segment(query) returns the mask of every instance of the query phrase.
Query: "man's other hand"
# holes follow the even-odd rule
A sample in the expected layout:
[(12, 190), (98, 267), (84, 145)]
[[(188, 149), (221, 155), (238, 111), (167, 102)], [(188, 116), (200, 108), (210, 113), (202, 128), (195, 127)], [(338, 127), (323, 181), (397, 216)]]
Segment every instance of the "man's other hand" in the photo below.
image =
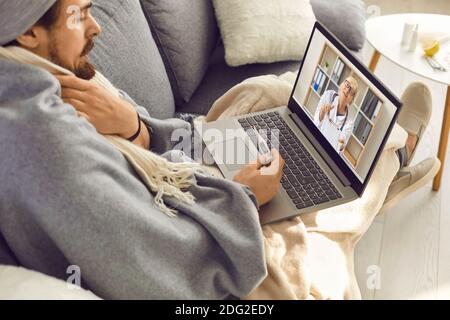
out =
[(96, 128), (99, 133), (107, 135), (118, 135), (124, 138), (132, 136), (138, 128), (138, 124), (136, 111), (132, 105), (119, 97), (115, 96), (103, 88), (91, 82), (73, 76), (61, 75), (56, 76), (60, 83), (62, 91), (61, 94), (63, 101), (73, 106), (77, 111), (79, 115), (85, 118)]
[(285, 162), (277, 151), (274, 149), (271, 151), (274, 159), (269, 166), (264, 166), (258, 162), (249, 164), (245, 166), (234, 176), (233, 180), (249, 187), (256, 197), (258, 202), (259, 206), (266, 204), (274, 198), (278, 192), (280, 187), (280, 182), (283, 172)]

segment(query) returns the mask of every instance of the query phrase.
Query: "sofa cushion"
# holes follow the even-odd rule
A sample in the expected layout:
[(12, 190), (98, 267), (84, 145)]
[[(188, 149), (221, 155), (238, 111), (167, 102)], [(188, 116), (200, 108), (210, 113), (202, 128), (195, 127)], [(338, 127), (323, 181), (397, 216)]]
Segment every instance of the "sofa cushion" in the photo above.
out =
[(235, 85), (251, 77), (270, 74), (280, 75), (288, 71), (297, 72), (300, 65), (300, 61), (281, 62), (269, 64), (251, 64), (238, 67), (231, 67), (226, 64), (224, 57), (224, 48), (221, 44), (216, 50), (213, 55), (209, 69), (202, 83), (189, 102), (177, 107), (177, 113), (189, 113), (206, 115), (213, 103), (226, 92)]
[(320, 0), (310, 0), (313, 9), (317, 19), (331, 31), (349, 48), (353, 50), (358, 50), (363, 47), (365, 40), (365, 26), (366, 14), (364, 1), (360, 0), (342, 0), (338, 1)]
[(225, 48), (227, 65), (238, 66), (255, 63), (271, 63), (281, 61), (296, 61), (301, 59), (306, 48), (310, 34), (316, 20), (309, 0), (280, 1), (268, 0), (226, 0), (213, 0), (215, 12)]
[(210, 0), (141, 0), (143, 8), (155, 39), (163, 57), (175, 97), (178, 103), (189, 100), (206, 73), (211, 55), (218, 42), (219, 34), (215, 19), (213, 7)]
[(168, 118), (174, 115), (175, 105), (170, 84), (165, 67), (142, 10), (139, 0), (94, 0), (93, 15), (104, 30), (97, 40), (96, 45), (91, 54), (93, 64), (117, 87), (125, 91), (139, 104), (145, 107), (154, 118)]

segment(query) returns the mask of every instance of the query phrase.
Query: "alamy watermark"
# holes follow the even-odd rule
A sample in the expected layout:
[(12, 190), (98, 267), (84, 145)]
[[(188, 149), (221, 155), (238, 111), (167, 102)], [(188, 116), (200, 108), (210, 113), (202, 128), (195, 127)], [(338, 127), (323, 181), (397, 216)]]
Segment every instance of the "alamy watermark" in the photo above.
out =
[(367, 267), (366, 272), (368, 276), (366, 281), (366, 285), (369, 290), (380, 290), (381, 288), (381, 269), (379, 266), (375, 265), (371, 265)]
[(71, 5), (67, 7), (66, 13), (68, 14), (68, 18), (66, 22), (66, 25), (69, 30), (80, 29), (81, 27), (81, 10), (79, 6), (75, 5)]
[(367, 19), (377, 17), (381, 15), (381, 8), (377, 5), (369, 5), (366, 10)]
[[(229, 129), (221, 130), (214, 128), (203, 129), (201, 124), (194, 131), (183, 129), (177, 129), (172, 132), (171, 141), (175, 144), (172, 150), (181, 151), (183, 155), (187, 155), (192, 159), (205, 165), (244, 165), (257, 162), (268, 152), (264, 152), (262, 147), (266, 147), (269, 153), (274, 149), (280, 151), (280, 130), (276, 128), (272, 129), (260, 129), (250, 128), (246, 130), (240, 129)], [(261, 170), (261, 174), (268, 175), (276, 174), (278, 170), (277, 164), (273, 165)], [(169, 156), (180, 156), (176, 152)], [(171, 161), (177, 161), (172, 158)], [(261, 141), (266, 144), (261, 144)]]
[(72, 290), (76, 290), (81, 289), (81, 269), (79, 266), (75, 265), (71, 265), (67, 267), (66, 272), (69, 275), (66, 281), (68, 289)]

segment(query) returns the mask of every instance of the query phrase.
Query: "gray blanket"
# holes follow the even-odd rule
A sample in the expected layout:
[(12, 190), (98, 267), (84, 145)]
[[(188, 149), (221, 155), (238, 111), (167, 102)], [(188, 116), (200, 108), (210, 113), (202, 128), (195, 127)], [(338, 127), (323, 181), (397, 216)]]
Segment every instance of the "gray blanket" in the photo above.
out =
[[(122, 155), (109, 144), (86, 120), (77, 117), (73, 107), (62, 102), (59, 84), (50, 73), (36, 68), (0, 60), (0, 230), (16, 257), (23, 266), (63, 279), (68, 279), (67, 269), (70, 264), (80, 266), (83, 284), (102, 298), (123, 299), (222, 299), (245, 296), (262, 281), (266, 274), (262, 235), (255, 198), (247, 188), (232, 182), (203, 175), (196, 175), (197, 184), (189, 189), (198, 200), (193, 207), (167, 199), (167, 203), (178, 208), (180, 215), (176, 218), (170, 218), (155, 208), (152, 195)], [(173, 146), (169, 136), (174, 128), (190, 127), (188, 123), (177, 119), (159, 120), (151, 118), (144, 107), (135, 106), (142, 118), (152, 129), (152, 150), (159, 153), (170, 153)]]

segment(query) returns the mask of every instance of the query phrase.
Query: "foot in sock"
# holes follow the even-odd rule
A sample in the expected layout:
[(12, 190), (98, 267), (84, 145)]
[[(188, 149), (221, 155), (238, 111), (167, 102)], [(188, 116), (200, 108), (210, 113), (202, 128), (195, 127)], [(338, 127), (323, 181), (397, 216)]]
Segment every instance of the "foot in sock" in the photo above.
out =
[(408, 136), (405, 147), (406, 147), (407, 154), (407, 158), (410, 159), (417, 144), (418, 139), (416, 135), (410, 134), (408, 134)]

